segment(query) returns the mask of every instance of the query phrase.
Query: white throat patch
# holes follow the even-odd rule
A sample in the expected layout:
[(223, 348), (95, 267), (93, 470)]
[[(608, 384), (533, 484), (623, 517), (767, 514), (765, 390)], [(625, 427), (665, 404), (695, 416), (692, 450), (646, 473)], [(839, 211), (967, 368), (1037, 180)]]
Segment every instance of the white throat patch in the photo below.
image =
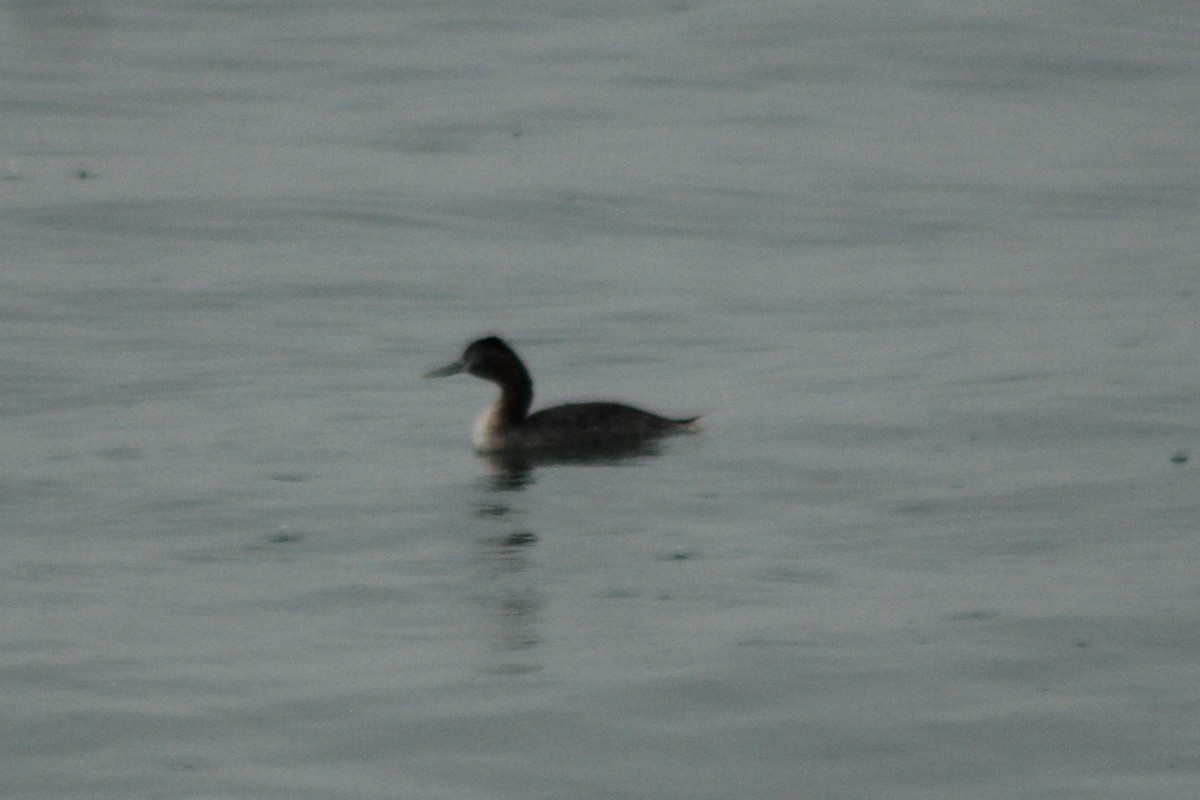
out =
[(496, 449), (496, 434), (498, 427), (498, 403), (484, 409), (474, 423), (473, 434), (473, 440), (476, 448), (482, 451)]

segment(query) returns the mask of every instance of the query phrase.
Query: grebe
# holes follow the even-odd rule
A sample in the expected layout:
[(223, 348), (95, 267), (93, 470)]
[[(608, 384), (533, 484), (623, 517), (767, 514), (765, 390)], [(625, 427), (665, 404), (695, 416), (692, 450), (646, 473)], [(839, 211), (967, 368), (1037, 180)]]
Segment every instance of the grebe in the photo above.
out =
[(672, 434), (698, 431), (699, 416), (677, 419), (668, 418), (626, 405), (613, 402), (585, 402), (555, 406), (528, 415), (533, 396), (533, 383), (528, 371), (515, 351), (499, 337), (489, 336), (468, 344), (459, 360), (425, 374), (427, 378), (444, 377), (465, 372), (497, 384), (501, 391), (499, 399), (479, 417), (474, 429), (474, 442), (479, 451), (487, 453), (523, 452), (581, 452), (634, 445)]

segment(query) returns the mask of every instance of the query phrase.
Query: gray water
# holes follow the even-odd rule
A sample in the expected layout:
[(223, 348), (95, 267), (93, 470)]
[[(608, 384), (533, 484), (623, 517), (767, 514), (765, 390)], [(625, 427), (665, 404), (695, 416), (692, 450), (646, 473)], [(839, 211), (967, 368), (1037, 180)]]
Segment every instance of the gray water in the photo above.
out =
[[(8, 0), (0, 9), (0, 420), (4, 457), (0, 485), (0, 795), (16, 798), (646, 798), (1194, 798), (1200, 794), (1200, 431), (1200, 18), (1193, 3), (731, 2), (137, 2)], [(547, 466), (505, 475), (471, 453), (470, 424), (494, 390), (474, 379), (419, 380), (479, 333), (505, 334), (532, 365), (541, 401), (618, 398), (670, 414), (706, 413), (704, 434), (667, 441), (661, 453), (611, 464)]]

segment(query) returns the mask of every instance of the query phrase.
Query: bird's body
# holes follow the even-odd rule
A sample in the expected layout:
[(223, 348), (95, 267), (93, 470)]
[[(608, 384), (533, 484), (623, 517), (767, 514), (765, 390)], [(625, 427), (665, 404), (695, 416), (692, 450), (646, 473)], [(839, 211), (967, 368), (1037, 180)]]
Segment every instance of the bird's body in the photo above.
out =
[(585, 452), (636, 445), (671, 434), (697, 431), (699, 417), (673, 419), (620, 403), (606, 401), (573, 403), (551, 407), (529, 414), (533, 396), (533, 381), (519, 357), (503, 340), (493, 336), (475, 341), (467, 347), (460, 360), (430, 373), (426, 377), (441, 377), (465, 372), (497, 384), (501, 391), (499, 399), (480, 416), (475, 425), (475, 446), (482, 452)]

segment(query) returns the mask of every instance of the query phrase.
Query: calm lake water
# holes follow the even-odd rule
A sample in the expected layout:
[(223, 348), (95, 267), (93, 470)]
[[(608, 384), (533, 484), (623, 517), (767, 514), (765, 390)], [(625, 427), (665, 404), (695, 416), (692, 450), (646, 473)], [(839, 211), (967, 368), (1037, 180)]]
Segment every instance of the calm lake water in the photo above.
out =
[[(444, 798), (458, 800), (821, 798), (1181, 798), (1200, 796), (1200, 19), (1193, 2), (1002, 4), (846, 2), (239, 2), (9, 0), (0, 7), (0, 435), (5, 456), (0, 481), (0, 795), (16, 798)], [(618, 464), (547, 466), (505, 475), (471, 452), (470, 425), (494, 389), (470, 378), (420, 380), (478, 334), (503, 333), (532, 365), (541, 402), (590, 397), (626, 400), (669, 414), (706, 413), (706, 432)]]

